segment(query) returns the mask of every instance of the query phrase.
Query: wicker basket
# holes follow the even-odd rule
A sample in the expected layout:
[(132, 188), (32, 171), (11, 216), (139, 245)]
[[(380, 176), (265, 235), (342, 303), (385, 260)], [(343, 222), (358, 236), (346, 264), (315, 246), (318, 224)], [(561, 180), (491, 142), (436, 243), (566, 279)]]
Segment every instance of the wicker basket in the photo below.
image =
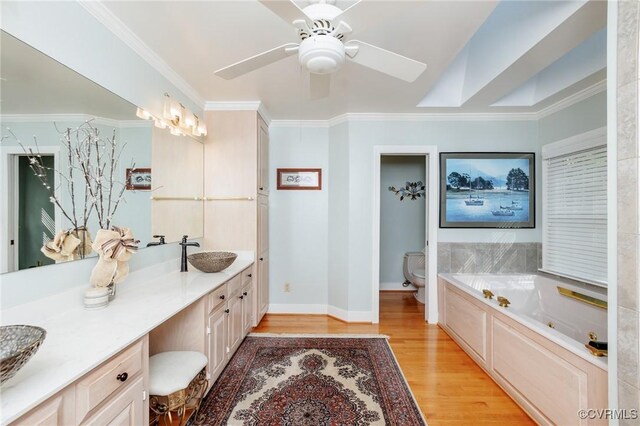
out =
[(197, 253), (194, 253), (187, 256), (189, 263), (200, 271), (210, 273), (219, 272), (227, 268), (234, 262), (237, 257), (237, 253), (227, 252), (201, 252)]
[(40, 327), (25, 325), (11, 325), (7, 326), (0, 326), (0, 384), (14, 376), (20, 368), (22, 368), (37, 351), (46, 336), (46, 331)]

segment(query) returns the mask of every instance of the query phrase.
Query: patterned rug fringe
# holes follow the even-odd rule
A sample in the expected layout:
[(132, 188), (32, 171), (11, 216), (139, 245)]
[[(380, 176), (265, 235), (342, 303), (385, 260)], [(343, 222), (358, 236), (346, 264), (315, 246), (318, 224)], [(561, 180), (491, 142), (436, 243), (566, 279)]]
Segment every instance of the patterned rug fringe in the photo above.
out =
[(306, 334), (277, 333), (257, 333), (253, 332), (248, 334), (249, 336), (256, 337), (268, 337), (291, 338), (365, 338), (369, 339), (374, 338), (379, 338), (389, 340), (391, 336), (380, 334), (313, 334), (312, 333)]
[[(388, 341), (390, 339), (387, 339), (387, 344), (391, 350), (390, 351), (398, 368), (399, 369), (402, 376), (402, 377), (407, 385), (407, 388), (408, 392), (412, 398), (414, 403), (418, 408), (420, 406), (419, 405), (412, 390), (407, 381), (406, 376), (402, 370), (402, 369), (398, 360)], [(425, 424), (425, 426), (428, 426), (424, 415), (422, 412), (422, 410), (418, 410), (419, 413), (422, 419)]]

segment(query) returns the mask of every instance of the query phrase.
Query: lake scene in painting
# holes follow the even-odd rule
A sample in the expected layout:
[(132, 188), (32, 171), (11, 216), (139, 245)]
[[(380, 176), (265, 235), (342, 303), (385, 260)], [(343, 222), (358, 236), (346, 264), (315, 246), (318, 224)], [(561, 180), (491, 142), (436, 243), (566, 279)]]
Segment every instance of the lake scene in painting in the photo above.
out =
[(526, 222), (530, 221), (529, 202), (529, 190), (530, 186), (529, 167), (529, 160), (525, 158), (517, 159), (509, 158), (505, 159), (446, 159), (446, 222)]

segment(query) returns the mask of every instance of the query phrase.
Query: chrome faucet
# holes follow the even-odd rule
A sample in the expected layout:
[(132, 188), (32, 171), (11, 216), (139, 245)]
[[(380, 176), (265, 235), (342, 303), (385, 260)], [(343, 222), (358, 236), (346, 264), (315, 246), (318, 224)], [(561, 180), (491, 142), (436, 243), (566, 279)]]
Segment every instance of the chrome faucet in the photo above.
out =
[(153, 238), (159, 238), (159, 241), (157, 242), (149, 242), (146, 246), (146, 247), (157, 246), (166, 244), (164, 235), (153, 235)]
[(181, 272), (188, 272), (187, 263), (187, 247), (190, 246), (200, 247), (200, 244), (197, 242), (187, 242), (188, 236), (184, 235), (181, 242), (179, 243), (182, 247), (181, 264)]

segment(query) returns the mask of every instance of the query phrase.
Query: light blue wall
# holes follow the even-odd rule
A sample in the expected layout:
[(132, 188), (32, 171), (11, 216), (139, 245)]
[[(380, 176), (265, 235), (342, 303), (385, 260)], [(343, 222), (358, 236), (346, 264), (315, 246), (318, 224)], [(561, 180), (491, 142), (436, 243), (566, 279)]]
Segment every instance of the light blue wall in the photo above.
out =
[(328, 233), (329, 239), (328, 268), (328, 304), (345, 310), (348, 308), (349, 288), (349, 217), (347, 208), (349, 201), (349, 141), (348, 126), (345, 122), (331, 127), (329, 131), (329, 162), (331, 169), (328, 181), (329, 201), (329, 226)]
[(541, 145), (560, 140), (592, 130), (606, 126), (607, 122), (606, 105), (606, 91), (604, 91), (539, 120), (539, 139)]
[[(327, 128), (275, 128), (270, 131), (270, 181), (271, 189), (269, 199), (270, 261), (270, 304), (327, 304), (328, 282), (328, 246), (329, 222), (327, 181), (329, 177), (329, 140)], [(276, 191), (276, 168), (321, 168), (323, 172), (323, 190), (298, 190)], [(290, 283), (291, 292), (284, 292), (284, 283)]]
[(421, 181), (426, 183), (426, 160), (424, 156), (381, 156), (380, 185), (380, 282), (381, 289), (402, 289), (401, 284), (404, 280), (402, 264), (404, 253), (410, 251), (421, 251), (425, 245), (425, 231), (426, 197), (421, 197), (414, 200), (408, 198), (400, 201), (400, 197), (388, 189), (391, 185), (396, 188), (403, 187), (407, 181), (414, 182)]

